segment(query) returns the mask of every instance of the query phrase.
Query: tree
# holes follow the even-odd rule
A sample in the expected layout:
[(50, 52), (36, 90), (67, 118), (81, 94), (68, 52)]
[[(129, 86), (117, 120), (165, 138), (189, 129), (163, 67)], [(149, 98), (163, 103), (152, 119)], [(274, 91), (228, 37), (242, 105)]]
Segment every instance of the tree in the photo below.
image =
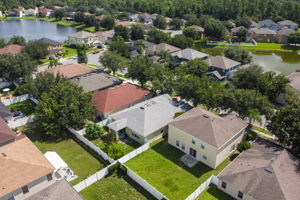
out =
[(96, 19), (95, 15), (87, 15), (89, 16), (85, 16), (84, 23), (86, 26), (94, 26), (95, 25), (97, 20)]
[(114, 41), (109, 45), (109, 50), (112, 51), (113, 51), (121, 55), (121, 56), (128, 57), (129, 55), (128, 45), (127, 45), (122, 37), (118, 36), (119, 37), (115, 37)]
[(160, 58), (160, 62), (161, 60), (165, 66), (166, 64), (174, 59), (174, 57), (170, 55), (171, 54), (167, 51), (161, 51), (156, 55)]
[(191, 60), (182, 65), (175, 69), (178, 71), (180, 71), (182, 72), (180, 73), (193, 75), (199, 77), (204, 76), (207, 71), (209, 67), (207, 63), (204, 62), (200, 59), (195, 59)]
[(142, 87), (143, 87), (146, 82), (150, 80), (151, 80), (151, 76), (149, 72), (150, 69), (151, 71), (151, 68), (155, 66), (155, 65), (154, 61), (150, 58), (142, 56), (140, 56), (132, 59), (129, 65), (128, 70), (128, 75), (130, 78), (138, 80)]
[(6, 46), (7, 44), (4, 38), (0, 38), (0, 48), (2, 48)]
[(257, 109), (253, 109), (252, 108), (248, 109), (246, 116), (249, 118), (249, 124), (253, 124), (251, 123), (257, 121), (261, 124), (262, 123), (262, 119), (260, 113)]
[(74, 17), (74, 21), (76, 22), (83, 23), (85, 20), (85, 15), (81, 12), (79, 12), (75, 14)]
[(106, 51), (103, 55), (99, 57), (99, 62), (101, 62), (105, 68), (112, 70), (113, 74), (114, 76), (116, 72), (117, 71), (125, 68), (126, 64), (125, 59), (123, 57), (116, 53), (111, 51)]
[(251, 63), (252, 59), (252, 55), (251, 54), (248, 50), (240, 48), (241, 47), (230, 47), (225, 50), (224, 55), (228, 58), (232, 59), (241, 63), (242, 65)]
[(125, 155), (125, 151), (123, 145), (119, 143), (113, 143), (109, 145), (108, 149), (108, 153), (109, 157), (113, 158), (114, 159), (118, 159)]
[(29, 41), (26, 46), (22, 49), (22, 51), (27, 53), (31, 58), (36, 60), (45, 58), (49, 53), (48, 47), (49, 45), (47, 43), (35, 40), (36, 41)]
[(249, 28), (250, 28), (252, 23), (250, 19), (246, 17), (241, 18), (237, 19), (236, 24), (237, 27), (242, 26), (248, 29)]
[(126, 26), (118, 25), (114, 27), (114, 31), (115, 31), (114, 37), (122, 37), (125, 41), (129, 40), (129, 30)]
[(145, 33), (143, 28), (141, 26), (137, 25), (133, 25), (131, 28), (131, 33), (130, 31), (131, 39), (134, 40), (144, 39), (144, 37)]
[(85, 132), (84, 136), (90, 140), (93, 140), (99, 138), (105, 131), (105, 129), (99, 125), (98, 125), (94, 123), (89, 123), (86, 129), (85, 128)]
[(245, 89), (257, 89), (258, 85), (258, 81), (259, 77), (263, 74), (263, 68), (257, 65), (251, 65), (248, 67), (244, 68), (240, 68), (235, 72), (234, 73), (232, 78), (233, 80), (233, 85), (238, 88)]
[(182, 49), (189, 48), (191, 48), (193, 45), (193, 39), (185, 37), (184, 35), (180, 34), (181, 35), (176, 35), (172, 38), (171, 38), (169, 43), (172, 45)]
[(244, 151), (251, 148), (251, 145), (249, 141), (243, 141), (237, 145), (237, 150), (240, 152)]
[(57, 9), (54, 11), (54, 15), (56, 19), (61, 19), (66, 16), (66, 13), (65, 9)]
[(179, 18), (173, 18), (170, 23), (170, 27), (171, 25), (173, 29), (176, 30), (180, 29), (183, 24), (181, 19)]
[(227, 33), (226, 29), (222, 22), (218, 21), (220, 20), (212, 19), (208, 19), (210, 20), (207, 20), (204, 26), (204, 32), (207, 37), (214, 40), (223, 40), (225, 37)]
[(88, 62), (87, 55), (86, 51), (84, 46), (77, 46), (77, 60), (79, 64), (82, 63), (86, 63)]
[(129, 14), (126, 12), (122, 12), (118, 14), (117, 19), (122, 20), (128, 20), (129, 18)]
[(162, 30), (166, 29), (167, 25), (163, 17), (162, 16), (158, 16), (154, 19), (153, 24), (154, 26), (159, 29), (164, 29)]
[(166, 94), (164, 93), (172, 94), (173, 91), (175, 87), (175, 75), (170, 69), (165, 66), (160, 66), (158, 65), (152, 68), (148, 71), (151, 81), (154, 91), (156, 91), (160, 94)]
[(13, 35), (15, 36), (11, 37), (9, 41), (8, 40), (8, 44), (17, 44), (23, 46), (27, 45), (26, 44), (26, 41), (24, 37), (20, 36)]
[(243, 28), (239, 29), (236, 33), (237, 38), (238, 37), (240, 41), (245, 41), (247, 37), (248, 31), (247, 29)]
[(109, 30), (110, 30), (114, 27), (115, 23), (115, 20), (113, 16), (109, 15), (105, 16), (100, 22), (101, 26), (106, 29)]
[(59, 62), (59, 59), (53, 58), (54, 59), (50, 59), (48, 66), (48, 68), (51, 68), (62, 64)]
[(134, 47), (143, 55), (141, 56), (145, 56), (145, 48), (147, 48), (146, 44), (141, 40), (139, 40), (134, 43)]
[(50, 135), (54, 135), (58, 136), (65, 131), (67, 127), (77, 129), (82, 128), (84, 122), (88, 119), (93, 120), (93, 115), (94, 109), (90, 102), (92, 94), (83, 92), (83, 88), (78, 86), (71, 82), (67, 81), (65, 82), (60, 82), (56, 84), (47, 92), (43, 94), (41, 99), (39, 103), (36, 108), (36, 112), (37, 122), (39, 126), (43, 129), (45, 134)]
[(147, 40), (154, 43), (158, 44), (161, 43), (165, 43), (169, 41), (170, 37), (171, 36), (167, 33), (161, 31), (157, 29), (153, 29), (149, 31), (148, 30), (147, 36)]
[(199, 39), (199, 33), (193, 28), (187, 28), (183, 30), (183, 35), (187, 37), (188, 38), (193, 38), (191, 39), (195, 40)]
[(293, 44), (300, 44), (300, 33), (293, 33), (289, 35), (288, 36), (288, 43)]

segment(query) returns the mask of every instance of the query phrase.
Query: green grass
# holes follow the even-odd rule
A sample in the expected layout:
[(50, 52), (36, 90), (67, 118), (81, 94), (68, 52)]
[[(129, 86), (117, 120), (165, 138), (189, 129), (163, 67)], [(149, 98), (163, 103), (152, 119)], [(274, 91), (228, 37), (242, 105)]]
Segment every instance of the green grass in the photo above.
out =
[(130, 80), (130, 78), (125, 76), (125, 75), (118, 73), (115, 74), (120, 77), (125, 79)]
[(53, 151), (57, 152), (60, 157), (64, 160), (75, 173), (79, 177), (71, 182), (73, 186), (74, 185), (80, 182), (89, 176), (93, 174), (104, 167), (104, 164), (102, 163), (93, 156), (80, 145), (75, 141), (71, 138), (61, 139), (63, 138), (52, 138), (48, 137), (43, 134), (41, 129), (40, 129), (34, 124), (29, 124), (31, 125), (24, 126), (21, 130), (24, 134), (28, 136), (41, 152), (44, 153), (48, 151)]
[(140, 200), (155, 199), (150, 194), (145, 191), (139, 186), (131, 180), (126, 178), (126, 181), (124, 178), (120, 178), (111, 176), (109, 177), (100, 179), (100, 180), (80, 192), (82, 196), (83, 196), (85, 200), (109, 200), (107, 199), (114, 200)]
[(29, 116), (33, 114), (35, 110), (35, 105), (36, 107), (35, 103), (30, 100), (27, 100), (14, 104), (9, 105), (8, 107), (11, 112), (17, 111), (21, 111), (24, 115)]
[(151, 149), (148, 150), (125, 163), (127, 166), (165, 195), (171, 200), (184, 199), (189, 195), (196, 189), (206, 180), (212, 175), (216, 175), (227, 166), (230, 162), (229, 158), (219, 165), (215, 170), (199, 162), (197, 165), (192, 168), (187, 167), (178, 160), (184, 153), (176, 148), (168, 144), (166, 140), (161, 139), (153, 143)]
[(252, 128), (253, 129), (261, 132), (267, 134), (271, 136), (273, 136), (273, 134), (269, 131), (260, 127), (253, 125), (252, 124), (250, 128)]
[(209, 186), (206, 190), (202, 192), (198, 198), (195, 200), (234, 200), (234, 198), (233, 198), (219, 189), (215, 186)]
[(298, 28), (297, 31), (298, 32), (300, 33), (300, 28)]

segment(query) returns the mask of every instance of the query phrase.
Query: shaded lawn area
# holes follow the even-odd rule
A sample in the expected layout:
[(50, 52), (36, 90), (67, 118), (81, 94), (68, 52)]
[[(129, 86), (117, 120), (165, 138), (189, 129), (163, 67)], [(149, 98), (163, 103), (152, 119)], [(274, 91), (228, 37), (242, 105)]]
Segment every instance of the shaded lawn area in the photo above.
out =
[(34, 113), (36, 104), (30, 100), (29, 99), (18, 103), (9, 105), (8, 107), (11, 112), (20, 111), (25, 115), (28, 116), (32, 115)]
[(196, 189), (206, 180), (212, 175), (216, 175), (227, 166), (230, 162), (229, 158), (219, 165), (217, 169), (214, 170), (200, 162), (192, 168), (189, 168), (181, 163), (179, 159), (184, 153), (172, 146), (168, 144), (166, 140), (162, 139), (153, 143), (151, 149), (148, 150), (139, 155), (125, 163), (128, 167), (134, 171), (170, 199), (174, 200), (181, 199), (185, 199), (189, 195)]
[(258, 131), (262, 132), (271, 136), (273, 136), (273, 134), (269, 131), (263, 128), (256, 126), (252, 124), (250, 128), (251, 128)]
[(72, 186), (80, 182), (89, 176), (93, 174), (99, 170), (105, 167), (103, 163), (102, 163), (93, 156), (74, 140), (71, 138), (62, 139), (60, 138), (56, 139), (45, 136), (37, 126), (33, 123), (23, 127), (22, 131), (37, 147), (42, 153), (49, 151), (54, 151), (58, 153), (60, 157), (64, 160), (75, 173), (79, 177), (71, 182)]
[(100, 180), (80, 192), (82, 196), (83, 196), (85, 200), (122, 200), (140, 200), (155, 199), (154, 197), (130, 179), (126, 178), (126, 181), (124, 178), (120, 178), (112, 176), (109, 177), (100, 179)]
[(234, 200), (234, 198), (233, 198), (219, 189), (215, 186), (209, 186), (206, 190), (202, 192), (198, 198), (195, 199), (197, 200)]

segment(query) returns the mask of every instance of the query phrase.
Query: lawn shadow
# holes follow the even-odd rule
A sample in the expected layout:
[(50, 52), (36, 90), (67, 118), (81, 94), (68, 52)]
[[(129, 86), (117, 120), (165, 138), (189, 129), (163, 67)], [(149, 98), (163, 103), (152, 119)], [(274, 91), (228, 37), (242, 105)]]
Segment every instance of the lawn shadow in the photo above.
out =
[(185, 165), (179, 160), (182, 155), (183, 157), (184, 153), (176, 148), (169, 144), (168, 144), (167, 140), (163, 140), (156, 144), (151, 147), (151, 149), (152, 149), (163, 156), (167, 159), (171, 161), (178, 166), (194, 176), (198, 178), (199, 178), (203, 175), (213, 170), (213, 169), (207, 166), (200, 162), (197, 163), (194, 167), (190, 168)]
[(227, 194), (222, 191), (223, 190), (218, 189), (215, 185), (211, 185), (207, 190), (207, 194), (208, 193), (217, 199), (224, 200), (234, 200), (234, 198), (233, 198)]
[(281, 48), (286, 50), (290, 50), (295, 52), (300, 50), (300, 46), (296, 46), (285, 44), (287, 45), (282, 45)]

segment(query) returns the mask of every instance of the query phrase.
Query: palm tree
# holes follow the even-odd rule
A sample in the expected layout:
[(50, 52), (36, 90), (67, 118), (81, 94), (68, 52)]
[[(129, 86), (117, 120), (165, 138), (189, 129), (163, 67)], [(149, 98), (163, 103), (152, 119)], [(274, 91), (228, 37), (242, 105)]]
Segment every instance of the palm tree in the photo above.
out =
[(138, 49), (138, 51), (143, 55), (141, 56), (145, 56), (145, 50), (146, 46), (142, 40), (140, 40), (136, 41), (136, 43), (134, 45), (134, 47)]
[(160, 51), (158, 54), (158, 58), (159, 56), (161, 62), (162, 60), (165, 66), (169, 61), (173, 60), (173, 58), (169, 53), (168, 51)]
[(261, 125), (262, 124), (262, 120), (261, 115), (257, 109), (249, 109), (247, 113), (247, 117), (249, 118), (249, 123), (251, 126), (252, 122), (258, 121)]
[(48, 68), (51, 68), (57, 66), (61, 64), (59, 61), (59, 59), (54, 58), (52, 59), (51, 59), (49, 63)]

